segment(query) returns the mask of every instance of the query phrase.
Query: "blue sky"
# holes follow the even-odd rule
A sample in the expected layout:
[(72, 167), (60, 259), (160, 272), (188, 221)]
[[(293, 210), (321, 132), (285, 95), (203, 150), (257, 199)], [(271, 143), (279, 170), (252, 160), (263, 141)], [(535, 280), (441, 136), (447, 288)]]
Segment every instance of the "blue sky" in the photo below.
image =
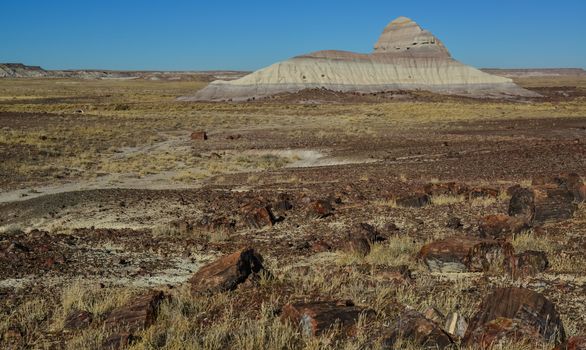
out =
[(247, 0), (222, 1), (152, 0), (76, 0), (0, 0), (0, 62), (19, 62), (51, 69), (84, 68), (168, 70), (207, 70), (220, 69), (253, 70), (296, 55), (323, 49), (335, 49), (369, 52), (385, 25), (399, 15), (410, 17), (440, 38), (459, 61), (478, 67), (586, 67), (586, 0), (513, 0), (475, 1), (445, 0), (441, 1), (377, 0), (293, 0), (289, 1)]

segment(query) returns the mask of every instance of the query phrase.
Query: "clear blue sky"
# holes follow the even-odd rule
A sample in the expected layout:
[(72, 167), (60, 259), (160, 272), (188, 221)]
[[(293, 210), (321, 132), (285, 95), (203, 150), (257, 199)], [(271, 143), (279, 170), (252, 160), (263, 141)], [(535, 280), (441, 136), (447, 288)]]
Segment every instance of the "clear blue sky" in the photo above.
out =
[(410, 17), (444, 41), (454, 58), (477, 67), (586, 67), (586, 0), (452, 0), (399, 0), (289, 0), (191, 0), (116, 0), (0, 0), (0, 62), (19, 62), (51, 69), (84, 68), (170, 70), (207, 70), (220, 69), (253, 70), (296, 55), (322, 49), (338, 49), (369, 53), (382, 30), (389, 21), (401, 15)]

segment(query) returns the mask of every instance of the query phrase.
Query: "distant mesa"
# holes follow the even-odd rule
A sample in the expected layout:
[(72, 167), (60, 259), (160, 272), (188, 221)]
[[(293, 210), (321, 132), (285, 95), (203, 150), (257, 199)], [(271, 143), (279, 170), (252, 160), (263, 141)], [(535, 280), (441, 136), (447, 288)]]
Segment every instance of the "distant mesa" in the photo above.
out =
[(398, 90), (423, 90), (445, 94), (467, 95), (475, 97), (540, 96), (535, 93), (517, 86), (511, 79), (486, 73), (454, 60), (448, 50), (439, 39), (407, 17), (399, 17), (388, 24), (376, 43), (371, 54), (363, 54), (336, 50), (320, 51), (295, 57), (256, 71), (239, 79), (230, 81), (218, 80), (191, 96), (181, 97), (180, 100), (195, 101), (237, 101), (248, 100), (270, 96), (286, 92), (296, 92), (306, 89), (324, 88), (335, 91), (369, 93)]

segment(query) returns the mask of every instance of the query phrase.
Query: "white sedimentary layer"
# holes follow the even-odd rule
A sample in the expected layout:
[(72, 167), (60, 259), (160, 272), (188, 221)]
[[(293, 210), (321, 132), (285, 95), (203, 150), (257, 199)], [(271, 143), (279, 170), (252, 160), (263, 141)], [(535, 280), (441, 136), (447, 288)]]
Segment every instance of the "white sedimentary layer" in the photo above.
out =
[(379, 39), (372, 54), (360, 54), (343, 51), (321, 51), (297, 57), (277, 63), (236, 80), (228, 81), (217, 80), (213, 82), (193, 96), (181, 98), (185, 100), (244, 100), (268, 96), (284, 92), (294, 92), (309, 88), (322, 88), (338, 91), (367, 93), (394, 90), (426, 90), (436, 92), (480, 96), (520, 95), (531, 96), (535, 94), (514, 84), (511, 79), (488, 74), (452, 59), (448, 51), (442, 43), (429, 32), (421, 29), (416, 23), (404, 17), (400, 17), (388, 25)]

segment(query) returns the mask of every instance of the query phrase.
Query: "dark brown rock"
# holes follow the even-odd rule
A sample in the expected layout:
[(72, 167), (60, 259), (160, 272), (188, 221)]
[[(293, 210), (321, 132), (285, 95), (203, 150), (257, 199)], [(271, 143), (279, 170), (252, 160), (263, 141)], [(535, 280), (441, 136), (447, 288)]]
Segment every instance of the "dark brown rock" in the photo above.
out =
[(449, 334), (444, 331), (439, 325), (414, 310), (406, 310), (400, 317), (389, 336), (383, 342), (383, 349), (396, 349), (404, 347), (398, 347), (401, 340), (409, 342), (413, 342), (424, 349), (443, 349), (453, 345), (453, 341)]
[(209, 264), (204, 266), (190, 279), (191, 291), (195, 294), (205, 292), (216, 292), (234, 290), (238, 284), (243, 283), (248, 278), (251, 273), (258, 273), (263, 270), (262, 261), (262, 257), (251, 248), (245, 248), (226, 256), (220, 258)]
[(515, 255), (512, 263), (509, 267), (512, 277), (516, 278), (520, 278), (524, 277), (533, 276), (538, 273), (545, 271), (549, 266), (549, 262), (545, 253), (546, 252), (529, 250)]
[(82, 310), (72, 310), (66, 317), (64, 324), (64, 329), (69, 330), (78, 330), (86, 328), (91, 324), (93, 320), (93, 316), (90, 312)]
[(104, 321), (105, 327), (111, 329), (123, 329), (128, 332), (133, 333), (145, 329), (154, 323), (158, 314), (159, 305), (165, 298), (164, 292), (156, 291), (135, 297), (126, 304), (110, 312)]
[(333, 215), (334, 210), (329, 200), (317, 200), (310, 203), (308, 209), (308, 217), (313, 218), (324, 218)]
[(307, 303), (291, 303), (284, 306), (281, 315), (282, 322), (289, 322), (293, 325), (300, 327), (302, 334), (309, 336), (314, 336), (322, 334), (333, 326), (339, 326), (344, 334), (353, 336), (356, 332), (356, 324), (361, 314), (372, 315), (372, 311), (355, 305), (351, 302), (347, 301), (342, 302), (338, 301), (319, 301)]
[(514, 252), (512, 245), (506, 242), (475, 237), (463, 236), (453, 236), (448, 238), (436, 241), (428, 244), (422, 247), (417, 258), (424, 262), (432, 272), (478, 272), (487, 271), (492, 267), (506, 268), (513, 256)]
[(524, 218), (529, 223), (533, 218), (535, 210), (534, 203), (534, 192), (530, 189), (518, 187), (511, 194), (511, 198), (509, 203), (508, 214), (512, 216)]
[(555, 187), (544, 185), (539, 187), (535, 186), (530, 190), (519, 190), (515, 192), (510, 201), (509, 206), (509, 215), (527, 218), (532, 225), (537, 225), (549, 222), (554, 222), (568, 219), (572, 217), (578, 205), (575, 203), (574, 194), (565, 188)]
[(348, 234), (348, 238), (343, 247), (345, 251), (349, 253), (358, 255), (359, 256), (364, 257), (370, 253), (371, 247), (369, 242), (363, 235), (355, 234)]
[(243, 212), (244, 220), (248, 227), (254, 229), (259, 229), (265, 226), (270, 226), (275, 225), (276, 219), (271, 210), (270, 206), (256, 206), (252, 204), (245, 206), (240, 210)]
[(558, 313), (554, 305), (541, 294), (524, 288), (498, 288), (493, 293), (486, 297), (470, 321), (463, 343), (470, 346), (489, 345), (501, 339), (506, 338), (522, 339), (527, 337), (531, 338), (537, 335), (542, 339), (560, 344), (565, 340), (565, 332)]
[(402, 196), (396, 199), (396, 204), (402, 207), (420, 208), (429, 204), (430, 202), (430, 198), (426, 193), (418, 192), (420, 193), (415, 193)]
[(191, 133), (191, 140), (204, 141), (208, 139), (207, 133), (204, 131), (196, 131)]
[(480, 237), (497, 239), (498, 238), (502, 238), (519, 233), (529, 228), (529, 226), (524, 217), (513, 217), (503, 214), (497, 214), (495, 215), (488, 215), (482, 218), (479, 223), (479, 229)]

